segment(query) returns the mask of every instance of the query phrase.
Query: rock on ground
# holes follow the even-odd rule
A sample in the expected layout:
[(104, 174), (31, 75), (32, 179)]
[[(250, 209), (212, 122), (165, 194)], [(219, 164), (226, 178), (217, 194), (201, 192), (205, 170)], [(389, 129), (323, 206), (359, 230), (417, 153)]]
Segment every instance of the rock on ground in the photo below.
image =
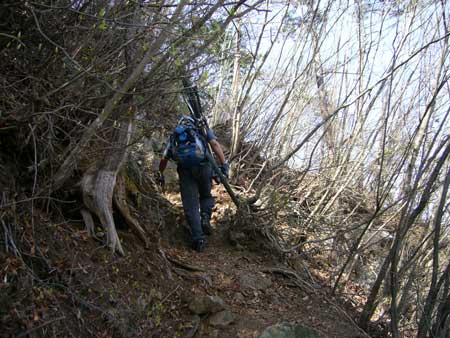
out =
[(272, 283), (271, 279), (262, 274), (252, 273), (244, 273), (240, 275), (239, 280), (240, 285), (242, 289), (249, 289), (264, 290), (271, 287)]
[(231, 312), (227, 310), (223, 310), (212, 315), (209, 319), (209, 324), (214, 327), (221, 328), (223, 328), (230, 324), (234, 322), (234, 317), (232, 313)]
[(192, 299), (189, 304), (189, 309), (194, 313), (199, 315), (204, 314), (211, 313), (215, 313), (221, 311), (225, 309), (225, 304), (223, 300), (219, 297), (215, 296), (199, 296)]
[(327, 338), (315, 330), (310, 328), (303, 326), (299, 324), (291, 323), (282, 323), (271, 326), (265, 330), (259, 338)]

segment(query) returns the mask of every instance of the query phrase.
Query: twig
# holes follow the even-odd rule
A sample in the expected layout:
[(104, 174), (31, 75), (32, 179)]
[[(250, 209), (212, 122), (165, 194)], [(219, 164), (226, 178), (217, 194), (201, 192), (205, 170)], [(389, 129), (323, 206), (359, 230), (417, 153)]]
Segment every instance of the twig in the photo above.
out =
[(16, 338), (19, 338), (27, 336), (31, 333), (37, 330), (53, 323), (57, 321), (59, 321), (66, 318), (65, 316), (61, 316), (61, 317), (56, 318), (50, 321), (48, 321), (36, 327), (32, 328), (29, 330), (20, 334), (21, 335), (16, 336)]
[(28, 4), (27, 6), (31, 12), (33, 16), (36, 26), (37, 29), (42, 36), (51, 44), (62, 51), (63, 53), (68, 59), (77, 69), (82, 69), (85, 73), (89, 74), (87, 70), (83, 67), (75, 60), (72, 57), (66, 50), (65, 48), (55, 42), (51, 39), (42, 31), (40, 23), (32, 6)]
[[(108, 317), (108, 312), (103, 309), (90, 303), (74, 293), (69, 287), (63, 286), (61, 287), (64, 287), (71, 296), (72, 298), (72, 302), (75, 303), (75, 302), (86, 308), (90, 310), (99, 312), (102, 315), (106, 314)], [(60, 286), (62, 285), (58, 284), (56, 284)]]
[[(7, 226), (6, 225), (3, 219), (2, 218), (1, 222), (4, 229), (5, 235), (5, 251), (7, 252), (9, 251), (9, 247), (11, 246), (14, 252), (14, 253), (17, 257), (21, 257), (20, 251), (17, 248), (14, 242), (14, 238), (13, 238), (11, 229)], [(9, 246), (8, 244), (9, 241)]]
[[(29, 123), (29, 127), (31, 131), (31, 135), (33, 139), (34, 157), (34, 176), (32, 192), (33, 197), (36, 191), (36, 190), (38, 174), (37, 153), (37, 147), (36, 138), (34, 132), (34, 130), (36, 126), (32, 126)], [(33, 244), (36, 245), (35, 226), (34, 204), (34, 200), (32, 200), (31, 203), (31, 218), (32, 228)]]
[(341, 312), (351, 323), (354, 327), (358, 329), (359, 332), (363, 335), (368, 338), (372, 338), (367, 332), (360, 328), (351, 316), (343, 309), (333, 302), (327, 298), (323, 299), (337, 310)]
[(19, 43), (24, 47), (26, 47), (26, 45), (19, 39), (15, 36), (8, 34), (4, 33), (0, 33), (0, 36), (2, 36), (10, 38), (15, 40)]
[(161, 304), (162, 304), (169, 299), (172, 295), (173, 294), (180, 288), (180, 285), (177, 285), (175, 289), (170, 292), (163, 300), (162, 298)]
[(194, 337), (199, 327), (200, 323), (201, 320), (199, 316), (196, 316), (194, 323), (194, 325), (188, 333), (187, 332), (185, 338), (190, 338)]
[(14, 206), (18, 204), (28, 202), (39, 199), (45, 199), (55, 201), (59, 203), (61, 203), (70, 204), (78, 202), (75, 200), (63, 200), (47, 196), (36, 196), (28, 198), (27, 198), (2, 205), (1, 208), (4, 208)]

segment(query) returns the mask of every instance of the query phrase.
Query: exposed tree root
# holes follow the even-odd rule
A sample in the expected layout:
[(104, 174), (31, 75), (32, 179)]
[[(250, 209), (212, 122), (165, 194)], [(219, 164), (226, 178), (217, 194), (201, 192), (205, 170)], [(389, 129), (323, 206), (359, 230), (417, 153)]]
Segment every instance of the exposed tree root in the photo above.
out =
[(94, 221), (92, 215), (87, 209), (83, 208), (80, 211), (84, 221), (88, 235), (95, 238), (96, 237), (95, 232), (95, 228)]
[[(245, 234), (244, 243), (238, 243), (243, 244), (257, 243), (274, 252), (275, 254), (282, 255), (282, 251), (278, 242), (277, 236), (275, 234), (273, 225), (275, 221), (270, 211), (246, 210), (243, 208), (239, 208), (234, 216), (234, 220), (231, 225), (230, 231), (234, 233), (237, 232)], [(238, 239), (237, 242), (241, 242)]]
[(261, 271), (265, 272), (276, 273), (281, 274), (288, 278), (292, 280), (294, 284), (305, 291), (315, 293), (316, 291), (316, 287), (310, 283), (306, 282), (303, 278), (301, 278), (299, 274), (295, 271), (291, 269), (287, 269), (281, 268), (274, 267), (270, 268), (266, 268)]
[(87, 208), (98, 216), (102, 225), (106, 229), (107, 237), (107, 244), (112, 252), (117, 252), (122, 256), (125, 254), (121, 244), (117, 233), (113, 216), (112, 204), (113, 196), (117, 173), (112, 171), (99, 170), (96, 172), (86, 172), (82, 178), (81, 187), (83, 195), (83, 201)]
[(199, 274), (191, 273), (179, 268), (173, 267), (172, 270), (179, 276), (186, 279), (193, 281), (198, 281), (205, 282), (208, 286), (212, 286), (212, 282), (210, 278), (207, 276), (203, 274)]
[(173, 257), (167, 256), (167, 259), (171, 262), (187, 270), (193, 271), (196, 272), (206, 272), (206, 270), (200, 267), (188, 264), (175, 259)]
[(131, 215), (130, 209), (127, 202), (125, 181), (123, 176), (119, 175), (117, 178), (114, 194), (114, 200), (115, 204), (118, 208), (125, 219), (127, 223), (130, 227), (144, 243), (146, 248), (150, 247), (149, 246), (148, 237), (144, 229), (140, 225), (136, 219)]

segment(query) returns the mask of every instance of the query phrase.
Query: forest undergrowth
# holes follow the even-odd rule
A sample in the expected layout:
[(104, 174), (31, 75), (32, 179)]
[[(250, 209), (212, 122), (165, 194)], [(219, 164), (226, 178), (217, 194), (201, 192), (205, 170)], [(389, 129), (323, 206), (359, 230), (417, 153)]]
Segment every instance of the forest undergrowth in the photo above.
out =
[[(301, 234), (304, 246), (293, 251), (283, 253), (274, 241), (282, 241), (282, 237), (289, 228), (286, 218), (289, 209), (254, 212), (251, 218), (238, 214), (222, 186), (215, 186), (216, 206), (213, 220), (214, 234), (208, 240), (207, 252), (197, 253), (190, 248), (188, 227), (182, 213), (179, 195), (176, 187), (163, 194), (151, 182), (144, 189), (129, 177), (127, 197), (134, 216), (151, 235), (148, 248), (128, 227), (124, 219), (116, 212), (119, 235), (127, 254), (123, 257), (112, 254), (105, 245), (105, 232), (100, 226), (95, 228), (95, 238), (89, 235), (77, 210), (78, 201), (73, 195), (73, 202), (53, 207), (51, 213), (46, 212), (44, 204), (37, 201), (32, 207), (29, 200), (3, 208), (2, 220), (14, 220), (20, 227), (5, 228), (1, 239), (2, 247), (7, 248), (1, 254), (1, 311), (2, 337), (213, 337), (257, 337), (268, 326), (284, 321), (301, 323), (331, 337), (383, 337), (383, 323), (371, 328), (371, 335), (361, 331), (355, 322), (362, 303), (358, 299), (358, 285), (352, 283), (343, 294), (330, 297), (330, 262), (326, 254), (306, 239), (313, 235), (306, 231)], [(198, 317), (188, 309), (193, 296), (212, 295), (221, 297), (235, 316), (233, 324), (218, 328), (208, 325), (208, 316)], [(241, 280), (250, 274), (271, 282), (269, 288), (250, 287)], [(276, 222), (278, 231), (269, 233), (264, 230), (270, 222)], [(142, 172), (150, 182), (152, 172)]]

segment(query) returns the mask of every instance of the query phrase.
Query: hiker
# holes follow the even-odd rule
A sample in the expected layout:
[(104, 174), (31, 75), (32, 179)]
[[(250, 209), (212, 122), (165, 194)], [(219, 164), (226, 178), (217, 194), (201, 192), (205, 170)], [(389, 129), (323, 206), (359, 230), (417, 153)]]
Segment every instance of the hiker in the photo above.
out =
[(206, 244), (205, 235), (210, 235), (212, 231), (210, 222), (212, 210), (214, 205), (214, 199), (211, 193), (213, 173), (212, 165), (206, 157), (207, 148), (209, 144), (218, 161), (219, 167), (224, 176), (228, 178), (229, 170), (229, 165), (225, 158), (223, 151), (212, 130), (207, 127), (205, 138), (201, 133), (194, 119), (188, 116), (183, 116), (179, 121), (170, 138), (161, 158), (157, 175), (158, 180), (160, 184), (164, 185), (164, 177), (163, 173), (169, 160), (174, 160), (177, 164), (177, 169), (184, 212), (190, 227), (193, 241), (193, 249), (199, 252), (203, 251)]

